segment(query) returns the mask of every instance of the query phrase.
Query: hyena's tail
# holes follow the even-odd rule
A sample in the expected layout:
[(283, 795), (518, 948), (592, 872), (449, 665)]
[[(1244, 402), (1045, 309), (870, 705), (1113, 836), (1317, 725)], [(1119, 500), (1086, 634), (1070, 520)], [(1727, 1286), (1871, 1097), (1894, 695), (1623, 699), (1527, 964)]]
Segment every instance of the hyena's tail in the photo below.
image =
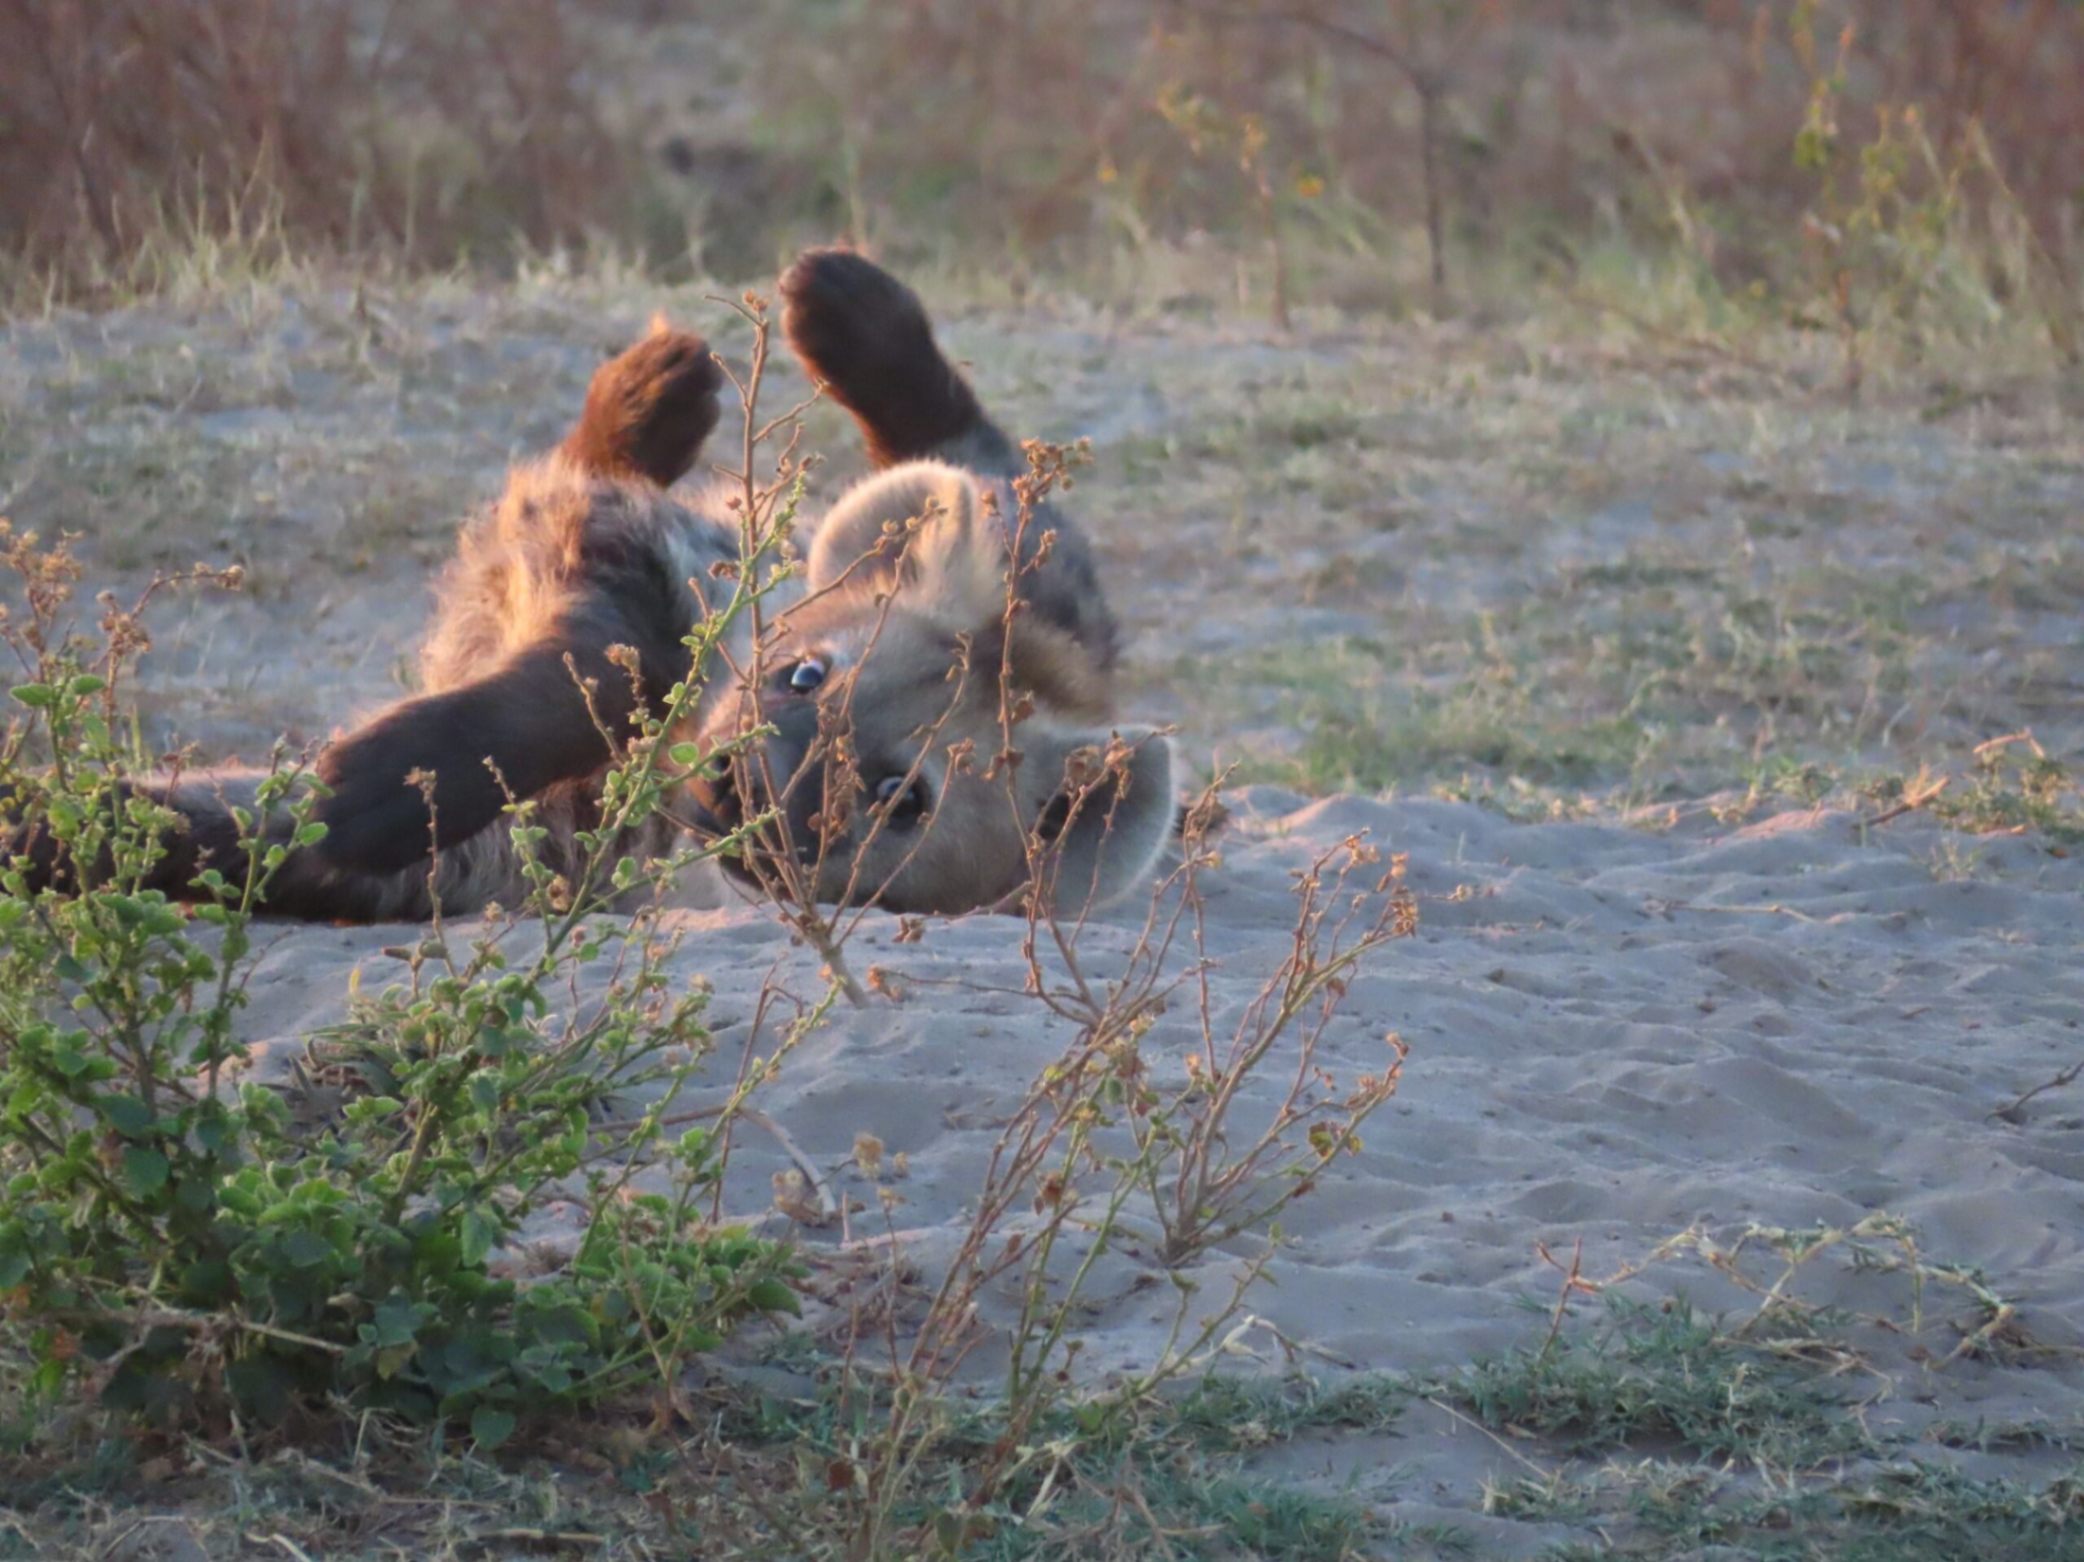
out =
[(583, 411), (560, 448), (567, 459), (595, 476), (645, 479), (662, 487), (669, 486), (688, 471), (718, 420), (722, 372), (702, 337), (670, 328), (662, 319), (655, 321), (650, 334), (602, 366), (593, 376)]
[(786, 271), (780, 281), (785, 335), (808, 374), (854, 417), (878, 468), (931, 456), (982, 473), (1016, 475), (1025, 468), (1011, 442), (988, 418), (970, 386), (937, 346), (926, 308), (908, 287), (859, 254), (842, 248), (805, 251)]

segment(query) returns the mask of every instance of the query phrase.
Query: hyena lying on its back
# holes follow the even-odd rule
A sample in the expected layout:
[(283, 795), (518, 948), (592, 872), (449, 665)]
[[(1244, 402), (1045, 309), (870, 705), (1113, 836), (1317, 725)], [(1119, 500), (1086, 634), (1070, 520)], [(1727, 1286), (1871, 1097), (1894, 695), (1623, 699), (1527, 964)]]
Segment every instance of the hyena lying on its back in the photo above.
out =
[[(686, 810), (718, 829), (772, 808), (779, 820), (754, 853), (786, 854), (820, 900), (874, 901), (893, 910), (954, 912), (999, 902), (1029, 879), (1029, 849), (1046, 841), (1066, 902), (1109, 899), (1148, 877), (1172, 823), (1171, 753), (1162, 736), (1109, 727), (1117, 635), (1083, 535), (1045, 504), (1020, 532), (1019, 611), (1006, 611), (1021, 458), (938, 348), (918, 298), (864, 258), (840, 250), (803, 255), (781, 279), (786, 337), (809, 373), (856, 418), (878, 472), (845, 493), (817, 531), (797, 594), (754, 657), (742, 622), (729, 658), (762, 688), (712, 668), (691, 723), (704, 745), (725, 743), (761, 723), (773, 730)], [(720, 371), (700, 338), (660, 328), (597, 372), (579, 421), (557, 451), (514, 468), (499, 502), (465, 527), (421, 658), (424, 693), (395, 705), (320, 753), (322, 844), (291, 855), (269, 888), (267, 910), (310, 919), (408, 919), (520, 900), (526, 889), (506, 810), (508, 795), (536, 800), (545, 865), (564, 874), (579, 864), (575, 833), (597, 823), (600, 779), (639, 704), (655, 713), (689, 668), (684, 640), (723, 591), (716, 568), (740, 562), (740, 524), (719, 493), (670, 494), (717, 423)], [(193, 875), (214, 861), (237, 883), (243, 865), (230, 807), (251, 804), (258, 775), (220, 771), (178, 779), (160, 794), (187, 821), (156, 877), (169, 894), (193, 894)], [(628, 830), (617, 851), (644, 859), (666, 855), (680, 826), (657, 816)], [(1017, 766), (987, 776), (1007, 710), (1017, 718)], [(915, 521), (907, 546), (887, 546), (885, 531)], [(432, 773), (433, 826), (420, 780)]]

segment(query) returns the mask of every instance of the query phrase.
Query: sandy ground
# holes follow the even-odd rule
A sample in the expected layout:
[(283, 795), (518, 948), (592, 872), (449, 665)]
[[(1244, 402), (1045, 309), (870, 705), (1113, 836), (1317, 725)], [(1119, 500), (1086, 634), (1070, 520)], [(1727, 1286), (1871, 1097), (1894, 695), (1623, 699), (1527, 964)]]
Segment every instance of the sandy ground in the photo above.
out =
[[(1286, 1223), (1290, 1241), (1248, 1306), (1309, 1354), (1303, 1364), (1426, 1371), (1537, 1339), (1558, 1274), (1536, 1254), (1582, 1242), (1592, 1275), (1698, 1224), (1846, 1224), (1877, 1210), (1908, 1218), (1933, 1259), (1980, 1266), (2039, 1342), (2084, 1347), (2084, 1095), (2052, 1091), (2012, 1121), (1990, 1114), (2084, 1056), (2084, 862), (2037, 836), (1962, 837), (1918, 815), (1870, 828), (1845, 807), (1796, 808), (1769, 792), (1735, 797), (1761, 756), (1957, 761), (1967, 744), (2032, 724), (2053, 753), (2074, 752), (2083, 704), (2074, 537), (2084, 473), (2058, 416), (2030, 408), (1921, 423), (1917, 412), (1780, 416), (1761, 391), (1687, 398), (1601, 356), (1568, 371), (1478, 343), (1275, 344), (1228, 333), (1149, 330), (1115, 341), (1089, 321), (962, 319), (951, 335), (1018, 427), (1093, 434), (1101, 464), (1078, 493), (1139, 629), (1131, 647), (1138, 713), (1183, 718), (1182, 746), (1203, 771), (1241, 753), (1267, 774), (1307, 751), (1321, 689), (1268, 676), (1355, 634), (1404, 649), (1341, 652), (1367, 700), (1466, 676), (1443, 646), (1491, 655), (1472, 626), (1516, 624), (1519, 705), (1535, 738), (1568, 729), (1610, 690), (1595, 669), (1635, 612), (1709, 625), (1727, 564), (1788, 624), (1807, 623), (1836, 658), (1805, 662), (1798, 648), (1734, 691), (1718, 652), (1680, 660), (1646, 698), (1660, 783), (1644, 805), (1563, 823), (1424, 794), (1318, 798), (1262, 783), (1238, 793), (1221, 865), (1206, 881), (1218, 1015), (1235, 1014), (1280, 959), (1292, 917), (1290, 873), (1314, 852), (1356, 831), (1409, 856), (1422, 926), (1356, 982), (1326, 1060), (1336, 1072), (1375, 1070), (1389, 1029), (1411, 1043), (1402, 1093)], [(22, 522), (85, 532), (92, 577), (133, 583), (156, 562), (242, 557), (257, 578), (246, 598), (170, 606), (146, 670), (153, 734), (249, 755), (284, 731), (301, 742), (396, 686), (458, 501), (551, 433), (598, 357), (651, 300), (424, 300), (394, 314), (335, 296), (257, 306), (248, 317), (121, 316), (14, 330), (1, 377), (0, 492)], [(895, 975), (902, 999), (842, 1012), (811, 1038), (760, 1105), (841, 1190), (874, 1201), (849, 1165), (856, 1133), (905, 1153), (895, 1217), (923, 1273), (950, 1249), (996, 1131), (1036, 1071), (1070, 1039), (1019, 997), (1015, 924), (987, 916), (935, 923), (917, 945), (872, 916), (853, 949)], [(1485, 1478), (1525, 1474), (1516, 1452), (1429, 1411), (1395, 1437), (1288, 1448), (1279, 1472), (1333, 1487), (1353, 1478), (1411, 1519), (1451, 1517), (1488, 1555), (1529, 1553), (1572, 1532), (1561, 1522), (1514, 1523), (1479, 1513)], [(2063, 1357), (1931, 1367), (1900, 1347), (1870, 1420), (1911, 1433), (1934, 1420), (2084, 1420), (2084, 1379)], [(344, 1010), (350, 973), (395, 969), (379, 954), (400, 929), (287, 930), (269, 946), (252, 986), (251, 1033), (272, 1067)], [(778, 968), (806, 988), (816, 965), (764, 908), (679, 912), (689, 936), (678, 965), (715, 982), (718, 1071), (727, 1076), (760, 978)], [(1085, 1370), (1145, 1363), (1162, 1341), (1169, 1293), (1122, 1257), (1094, 1289)], [(1862, 617), (1833, 616), (1843, 584), (1921, 578), (1885, 655)], [(787, 1160), (764, 1135), (741, 1139), (733, 1207), (762, 1210)], [(1641, 750), (1551, 770), (1645, 803)], [(1875, 1277), (1820, 1271), (1809, 1297), (1880, 1311), (1908, 1301)], [(1141, 910), (1112, 912), (1087, 934), (1096, 970), (1126, 952)], [(1195, 1037), (1190, 1015), (1167, 1016), (1146, 1045), (1155, 1067), (1177, 1069)], [(1653, 1272), (1636, 1289), (1682, 1286), (1714, 1306), (1728, 1289), (1684, 1265)], [(1434, 756), (1433, 780), (1496, 772), (1481, 752)], [(1189, 1272), (1220, 1287), (1249, 1245), (1201, 1259)], [(1524, 523), (1528, 494), (1559, 496), (1552, 525)], [(1355, 489), (1342, 474), (1379, 460), (1400, 475)], [(1922, 1345), (1943, 1356), (1953, 1340), (1943, 1305)], [(1790, 531), (1752, 527), (1749, 505), (1789, 516)]]
[[(1538, 1337), (1524, 1299), (1553, 1300), (1559, 1275), (1536, 1255), (1584, 1241), (1584, 1273), (1602, 1276), (1697, 1222), (1726, 1240), (1748, 1224), (1844, 1226), (1882, 1210), (1910, 1220), (1932, 1259), (1980, 1267), (2047, 1346), (2084, 1347), (2084, 1121), (2073, 1098), (2042, 1097), (2014, 1125), (1989, 1115), (2067, 1066), (2084, 1050), (2084, 864), (2014, 840), (1991, 849), (1975, 882), (1935, 882), (1928, 863), (1939, 832), (1917, 820), (1868, 833), (1843, 812), (1790, 812), (1730, 831), (1700, 812), (1663, 831), (1593, 824), (1516, 824), (1468, 803), (1305, 798), (1258, 786), (1243, 792), (1222, 868), (1207, 884), (1216, 1015), (1233, 1017), (1284, 955), (1293, 871), (1319, 848), (1358, 830), (1411, 858), (1422, 929), (1374, 962), (1327, 1041), (1324, 1064), (1341, 1077), (1381, 1068), (1386, 1027), (1412, 1044), (1404, 1087), (1352, 1157), (1285, 1218), (1290, 1244), (1247, 1306), (1308, 1352), (1299, 1365), (1444, 1370)], [(856, 962), (892, 972), (904, 999), (838, 1015), (810, 1040), (759, 1102), (843, 1194), (866, 1204), (856, 1234), (881, 1231), (874, 1186), (849, 1164), (862, 1131), (910, 1161), (892, 1220), (925, 1278), (954, 1249), (1005, 1113), (1070, 1037), (1015, 994), (1025, 976), (1011, 923), (976, 917), (935, 924), (920, 945), (898, 945), (894, 920), (873, 919), (851, 947)], [(1397, 1438), (1286, 1454), (1297, 1477), (1388, 1491), (1401, 1519), (1452, 1519), (1507, 1555), (1564, 1537), (1565, 1527), (1485, 1520), (1473, 1512), (1483, 1482), (1525, 1475), (1517, 1457), (1445, 1417), (1419, 1416)], [(2071, 1423), (2084, 1414), (2084, 1377), (2059, 1363), (1917, 1367), (1897, 1341), (1881, 1359), (1891, 1380), (1859, 1383), (1875, 1431), (1911, 1435), (1940, 1421)], [(252, 1028), (275, 1061), (300, 1051), (302, 1034), (341, 1017), (351, 971), (373, 987), (397, 969), (375, 951), (404, 930), (299, 930), (273, 946), (256, 977)], [(812, 991), (815, 965), (755, 909), (687, 913), (682, 970), (714, 981), (720, 1086), (686, 1101), (721, 1100), (766, 973)], [(1156, 1358), (1172, 1320), (1171, 1288), (1137, 1283), (1149, 1266), (1119, 1258), (1088, 1289), (1085, 1370), (1134, 1370)], [(1808, 1301), (1909, 1317), (1909, 1289), (1821, 1267), (1801, 1288)], [(733, 1163), (731, 1207), (760, 1210), (789, 1158), (764, 1134), (742, 1133)], [(1634, 1288), (1729, 1307), (1743, 1299), (1699, 1268), (1671, 1263)], [(1187, 1012), (1161, 1022), (1145, 1053), (1172, 1080), (1200, 1036)], [(1101, 973), (1133, 943), (1142, 913), (1122, 910), (1089, 930), (1085, 950)], [(1240, 1242), (1185, 1269), (1215, 1298), (1253, 1245)], [(1943, 1356), (1967, 1307), (1937, 1290), (1923, 1349)], [(1246, 1341), (1273, 1367), (1284, 1353), (1262, 1332)], [(802, 1233), (811, 1248), (837, 1248), (835, 1229)], [(1015, 1298), (1001, 1291), (989, 1311), (1004, 1322)]]

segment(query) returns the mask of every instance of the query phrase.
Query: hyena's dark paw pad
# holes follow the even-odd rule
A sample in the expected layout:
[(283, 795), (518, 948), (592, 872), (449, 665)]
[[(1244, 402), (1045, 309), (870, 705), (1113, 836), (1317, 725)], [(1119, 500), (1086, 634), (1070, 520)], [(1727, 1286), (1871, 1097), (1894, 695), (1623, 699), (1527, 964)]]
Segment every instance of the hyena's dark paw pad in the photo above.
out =
[(784, 332), (809, 374), (829, 385), (832, 395), (858, 419), (877, 459), (885, 464), (921, 455), (966, 431), (982, 415), (971, 390), (937, 347), (924, 305), (908, 287), (865, 258), (845, 249), (807, 251), (790, 266), (780, 281)]
[(778, 287), (784, 303), (784, 327), (791, 344), (837, 388), (851, 372), (916, 367), (920, 360), (940, 363), (925, 308), (911, 289), (877, 265), (851, 250), (829, 248), (805, 251), (785, 271)]
[(723, 372), (700, 335), (660, 327), (602, 366), (592, 378), (582, 416), (565, 443), (566, 456), (587, 469), (605, 475), (644, 478), (665, 487), (690, 469), (718, 420)]

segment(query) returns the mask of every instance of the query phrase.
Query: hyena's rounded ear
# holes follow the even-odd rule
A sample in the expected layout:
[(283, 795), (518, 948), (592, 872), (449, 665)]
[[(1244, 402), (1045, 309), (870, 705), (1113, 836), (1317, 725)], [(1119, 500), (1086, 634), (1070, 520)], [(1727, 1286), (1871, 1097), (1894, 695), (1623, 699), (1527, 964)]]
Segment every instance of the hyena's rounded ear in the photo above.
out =
[(1169, 738), (1150, 728), (1034, 731), (1023, 732), (1022, 773), (1044, 788), (1032, 828), (1046, 849), (1042, 858), (1043, 887), (1058, 918), (1074, 918), (1119, 899), (1151, 881), (1174, 832), (1176, 758)]
[(808, 578), (812, 592), (839, 585), (902, 595), (906, 606), (951, 629), (965, 630), (1003, 611), (1009, 556), (1000, 512), (1008, 498), (970, 472), (938, 462), (920, 461), (894, 467), (850, 490), (826, 517), (809, 551)]

